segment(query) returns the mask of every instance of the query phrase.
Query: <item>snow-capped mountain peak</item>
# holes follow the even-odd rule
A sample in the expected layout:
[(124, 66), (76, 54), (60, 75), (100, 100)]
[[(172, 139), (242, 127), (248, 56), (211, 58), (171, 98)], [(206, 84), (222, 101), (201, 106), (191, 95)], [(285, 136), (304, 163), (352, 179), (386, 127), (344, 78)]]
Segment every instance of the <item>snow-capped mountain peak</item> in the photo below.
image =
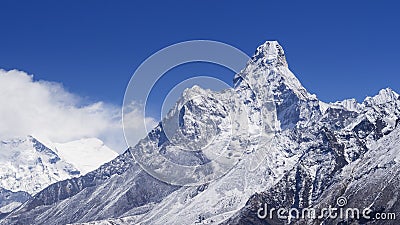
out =
[[(291, 71), (287, 65), (283, 49), (276, 41), (268, 41), (258, 47), (254, 56), (250, 59), (245, 68), (238, 74), (234, 77), (235, 90), (248, 107), (251, 114), (256, 115), (260, 109), (271, 111), (262, 113), (264, 118), (264, 123), (269, 125), (266, 130), (273, 130), (275, 131), (292, 127), (300, 120), (306, 121), (310, 120), (303, 117), (309, 115), (308, 111), (316, 111), (313, 109), (319, 108), (319, 103), (315, 95), (309, 93)], [(313, 104), (302, 104), (308, 102)], [(268, 118), (264, 117), (269, 114)]]
[(333, 107), (341, 108), (345, 109), (345, 110), (357, 112), (361, 109), (362, 105), (358, 103), (356, 99), (352, 98), (353, 99), (347, 99), (340, 101), (335, 102), (330, 104), (330, 107), (335, 108)]
[(378, 94), (372, 97), (368, 97), (364, 100), (364, 104), (368, 106), (369, 105), (378, 105), (396, 101), (399, 100), (399, 94), (398, 94), (390, 88), (386, 88), (381, 90), (380, 90)]
[(52, 183), (79, 175), (80, 173), (73, 165), (64, 161), (52, 150), (30, 135), (24, 138), (18, 138), (6, 140), (0, 142), (0, 177), (1, 182), (0, 186), (11, 191), (24, 191), (30, 194), (34, 194)]
[(309, 93), (303, 86), (294, 74), (289, 70), (283, 49), (277, 41), (266, 41), (265, 43), (258, 47), (253, 57), (249, 61), (245, 69), (235, 76), (234, 83), (236, 88), (250, 88), (257, 95), (263, 98), (269, 98), (270, 102), (272, 97), (277, 101), (281, 100), (280, 95), (287, 90), (294, 93), (299, 99), (308, 100), (316, 100), (316, 96)]
[(39, 139), (29, 135), (30, 136), (10, 139), (0, 141), (0, 218), (2, 213), (7, 213), (16, 208), (31, 196), (35, 195), (44, 188), (54, 183), (83, 175), (97, 168), (101, 165), (115, 158), (118, 154), (105, 146), (103, 142), (95, 138), (84, 139), (61, 144), (52, 142), (43, 138)]
[(105, 146), (103, 142), (96, 138), (90, 138), (64, 143), (53, 143), (47, 140), (43, 142), (34, 137), (30, 136), (5, 140), (0, 142), (0, 186), (11, 191), (23, 191), (33, 195), (52, 183), (85, 174), (95, 169), (101, 165), (115, 158), (117, 153)]
[[(386, 202), (375, 207), (376, 211), (386, 208), (388, 200), (385, 195), (397, 196), (398, 179), (389, 186), (381, 187), (392, 174), (398, 178), (398, 151), (386, 151), (398, 147), (398, 133), (391, 133), (398, 128), (400, 111), (398, 95), (389, 89), (382, 90), (377, 96), (370, 98), (361, 104), (354, 100), (346, 100), (334, 103), (323, 103), (305, 89), (289, 69), (280, 46), (275, 41), (268, 41), (257, 49), (256, 54), (235, 78), (235, 88), (219, 92), (204, 90), (197, 86), (187, 89), (162, 122), (134, 147), (98, 169), (81, 177), (61, 182), (50, 186), (5, 218), (6, 224), (18, 224), (22, 222), (37, 224), (54, 224), (79, 223), (100, 220), (91, 224), (284, 224), (274, 219), (262, 221), (256, 215), (260, 207), (268, 202), (268, 207), (301, 209), (314, 206), (326, 201), (332, 206), (329, 195), (336, 199), (344, 193), (351, 193), (347, 197), (355, 196), (350, 205), (364, 199), (369, 205), (377, 199)], [(223, 175), (211, 181), (204, 178), (221, 171), (216, 157), (212, 158), (217, 151), (228, 162), (234, 162)], [(382, 171), (368, 183), (368, 187), (353, 187), (357, 194), (348, 192), (357, 181), (357, 177), (367, 177), (376, 171)], [(336, 192), (328, 189), (336, 183), (341, 185)], [(190, 186), (181, 186), (177, 181), (192, 182)], [(375, 157), (390, 155), (380, 166), (380, 158)], [(363, 195), (360, 190), (372, 189), (368, 195)], [(361, 165), (365, 168), (359, 173), (352, 174)], [(395, 197), (391, 205), (399, 205), (399, 199)], [(383, 195), (374, 193), (380, 185)], [(394, 143), (388, 147), (386, 137)], [(192, 174), (206, 175), (198, 178)], [(161, 180), (167, 177), (173, 180)]]
[(277, 41), (266, 41), (266, 42), (258, 47), (253, 57), (252, 58), (253, 61), (257, 63), (261, 63), (266, 66), (283, 66), (287, 67), (288, 66), (286, 60), (283, 48), (281, 47)]

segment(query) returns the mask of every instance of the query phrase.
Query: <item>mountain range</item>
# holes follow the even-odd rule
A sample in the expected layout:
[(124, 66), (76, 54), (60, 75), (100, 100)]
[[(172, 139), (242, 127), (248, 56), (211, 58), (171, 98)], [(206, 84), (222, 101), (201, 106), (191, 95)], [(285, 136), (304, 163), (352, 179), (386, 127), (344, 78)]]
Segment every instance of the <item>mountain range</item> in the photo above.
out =
[[(69, 164), (59, 161), (48, 148), (40, 148), (49, 163), (54, 162), (60, 181), (43, 183), (44, 188), (32, 186), (28, 193), (33, 195), (1, 220), (0, 224), (273, 224), (287, 224), (289, 220), (276, 217), (261, 218), (258, 214), (261, 207), (289, 209), (322, 208), (330, 206), (371, 209), (372, 218), (298, 218), (291, 220), (290, 224), (399, 224), (399, 220), (379, 220), (375, 217), (380, 213), (399, 213), (400, 157), (400, 96), (389, 88), (383, 89), (375, 96), (366, 98), (361, 104), (353, 99), (330, 103), (321, 102), (317, 96), (308, 92), (290, 70), (282, 47), (275, 41), (267, 41), (258, 48), (243, 70), (234, 77), (234, 88), (216, 92), (196, 86), (186, 90), (165, 118), (143, 139), (113, 160), (86, 174), (77, 176), (75, 166), (82, 164)], [(165, 159), (190, 167), (198, 167), (195, 171), (166, 166)], [(203, 151), (180, 151), (180, 147)], [(200, 176), (195, 178), (186, 175), (195, 172)], [(339, 205), (339, 198), (346, 199), (346, 204)], [(11, 189), (12, 182), (7, 182), (5, 189)], [(18, 193), (15, 198), (24, 198), (24, 193)], [(170, 125), (172, 121), (179, 121), (175, 127)], [(77, 145), (71, 145), (69, 149), (78, 149)]]
[(41, 141), (31, 136), (23, 137), (4, 140), (0, 142), (0, 188), (1, 192), (0, 213), (4, 214), (11, 211), (37, 193), (51, 184), (64, 180), (83, 175), (116, 157), (117, 153), (105, 146), (101, 140), (95, 138), (83, 139), (71, 142), (63, 143), (53, 143), (49, 141)]

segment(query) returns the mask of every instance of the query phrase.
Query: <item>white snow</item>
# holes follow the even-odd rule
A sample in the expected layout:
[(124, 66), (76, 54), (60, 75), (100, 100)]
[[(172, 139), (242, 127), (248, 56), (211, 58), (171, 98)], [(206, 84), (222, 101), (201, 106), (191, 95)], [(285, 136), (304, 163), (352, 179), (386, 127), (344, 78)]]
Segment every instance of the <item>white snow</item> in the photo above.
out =
[(101, 165), (110, 161), (115, 158), (118, 154), (105, 145), (102, 141), (96, 138), (89, 138), (65, 143), (53, 143), (54, 149), (61, 158), (75, 166), (81, 173), (83, 175), (98, 168)]
[(93, 170), (116, 157), (118, 154), (106, 146), (101, 140), (94, 138), (85, 139), (64, 143), (52, 143), (48, 140), (44, 141), (46, 145), (41, 141), (31, 136), (21, 138), (0, 141), (0, 186), (8, 190), (14, 191), (25, 191), (32, 195), (35, 194), (52, 183), (81, 175)]
[(8, 140), (0, 141), (0, 186), (8, 190), (14, 191), (24, 191), (30, 194), (35, 194), (52, 183), (79, 175), (78, 170), (72, 165), (64, 161), (60, 160), (58, 156), (51, 150), (30, 136), (25, 138), (19, 138)]
[(8, 213), (10, 212), (21, 205), (23, 203), (19, 202), (12, 202), (0, 208), (0, 214), (3, 213)]
[(326, 110), (331, 106), (329, 104), (321, 101), (319, 101), (319, 104), (322, 115), (323, 114), (327, 111)]
[[(361, 104), (353, 99), (332, 103), (323, 103), (305, 89), (289, 69), (282, 49), (277, 42), (273, 41), (264, 44), (258, 48), (256, 54), (241, 73), (237, 75), (235, 85), (235, 89), (230, 89), (223, 92), (215, 92), (204, 90), (197, 86), (185, 90), (183, 96), (163, 121), (163, 126), (155, 128), (157, 132), (162, 131), (171, 135), (176, 145), (165, 142), (165, 155), (161, 158), (159, 152), (161, 148), (157, 138), (147, 138), (140, 142), (132, 152), (136, 160), (140, 159), (159, 179), (187, 177), (202, 169), (199, 165), (196, 171), (191, 170), (198, 161), (189, 154), (181, 153), (180, 147), (204, 148), (203, 152), (207, 159), (214, 159), (213, 173), (221, 172), (227, 164), (235, 166), (224, 175), (209, 183), (200, 190), (198, 186), (182, 187), (163, 198), (157, 203), (152, 202), (141, 207), (149, 207), (145, 212), (118, 219), (108, 219), (87, 224), (219, 224), (239, 211), (253, 194), (267, 191), (281, 181), (284, 176), (296, 171), (297, 166), (301, 166), (313, 182), (317, 192), (324, 182), (323, 177), (334, 169), (337, 158), (323, 147), (328, 143), (317, 136), (321, 133), (321, 126), (327, 125), (320, 122), (328, 108), (343, 109), (352, 112), (348, 122), (344, 123), (340, 129), (341, 135), (352, 134), (354, 128), (366, 119), (373, 124), (380, 118), (387, 123), (388, 131), (393, 130), (398, 117), (397, 94), (389, 89), (382, 90), (377, 96), (368, 98)], [(352, 172), (348, 169), (355, 165), (370, 168), (370, 165), (380, 166), (380, 162), (400, 161), (398, 143), (388, 150), (385, 144), (398, 141), (399, 129), (378, 144), (369, 132), (363, 142), (370, 150), (367, 155), (359, 156), (370, 164), (358, 165), (354, 156), (361, 152), (357, 137), (349, 141), (337, 140), (341, 144), (345, 144), (344, 156), (349, 165), (343, 169), (345, 175)], [(77, 168), (90, 170), (90, 163), (99, 163), (85, 159), (99, 154), (104, 161), (114, 156), (99, 140), (81, 140), (76, 142), (52, 145), (61, 158), (72, 163)], [(184, 135), (178, 136), (174, 126), (168, 127), (178, 118), (181, 107), (186, 107), (181, 119), (185, 122), (181, 130), (186, 135), (194, 136), (194, 142), (188, 142)], [(107, 207), (114, 207), (121, 194), (130, 189), (122, 186), (119, 191), (113, 191), (107, 198)], [(129, 178), (117, 183), (123, 185), (130, 185), (140, 171), (136, 171), (122, 178)], [(313, 203), (314, 190), (310, 188), (309, 199), (303, 199), (300, 195), (300, 203)], [(97, 194), (103, 191), (108, 183), (102, 183), (94, 189)], [(81, 200), (76, 196), (57, 205), (60, 208), (69, 201)], [(213, 134), (206, 129), (219, 130), (217, 137), (207, 135)], [(305, 128), (296, 130), (301, 132), (295, 134), (288, 127)], [(191, 100), (189, 105), (185, 105), (193, 96), (204, 96)], [(102, 199), (88, 197), (88, 202)], [(179, 166), (170, 165), (176, 160), (180, 162)], [(224, 155), (227, 150), (231, 151), (233, 156)], [(156, 187), (148, 186), (153, 191), (157, 193)], [(211, 123), (216, 125), (210, 128), (205, 125)], [(102, 210), (95, 206), (90, 210)], [(214, 156), (224, 156), (220, 160)], [(304, 179), (301, 187), (306, 184)], [(387, 111), (381, 113), (381, 108)], [(385, 107), (379, 106), (386, 103)]]

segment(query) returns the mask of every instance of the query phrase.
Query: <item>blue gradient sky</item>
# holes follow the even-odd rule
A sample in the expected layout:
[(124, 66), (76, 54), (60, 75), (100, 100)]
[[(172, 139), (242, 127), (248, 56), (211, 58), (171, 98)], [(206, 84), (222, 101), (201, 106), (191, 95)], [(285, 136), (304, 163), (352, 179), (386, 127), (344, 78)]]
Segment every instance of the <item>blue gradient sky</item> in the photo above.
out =
[[(182, 41), (196, 39), (210, 39), (224, 42), (234, 46), (251, 55), (260, 44), (267, 40), (278, 40), (285, 49), (290, 68), (310, 92), (316, 94), (322, 101), (333, 101), (353, 97), (361, 101), (368, 95), (375, 95), (381, 88), (390, 87), (399, 93), (400, 89), (399, 75), (400, 25), (400, 3), (393, 1), (325, 1), (220, 1), (210, 0), (196, 1), (192, 0), (180, 1), (95, 1), (1, 1), (0, 6), (0, 69), (19, 69), (35, 75), (36, 80), (41, 79), (63, 83), (69, 91), (86, 97), (90, 101), (102, 100), (118, 105), (122, 103), (125, 88), (131, 76), (140, 63), (152, 54), (166, 46)], [(221, 79), (230, 82), (233, 76), (229, 71), (208, 66), (202, 67), (182, 68), (170, 73), (181, 74), (194, 72), (208, 74), (216, 72)], [(180, 79), (163, 79), (166, 85), (172, 86)]]

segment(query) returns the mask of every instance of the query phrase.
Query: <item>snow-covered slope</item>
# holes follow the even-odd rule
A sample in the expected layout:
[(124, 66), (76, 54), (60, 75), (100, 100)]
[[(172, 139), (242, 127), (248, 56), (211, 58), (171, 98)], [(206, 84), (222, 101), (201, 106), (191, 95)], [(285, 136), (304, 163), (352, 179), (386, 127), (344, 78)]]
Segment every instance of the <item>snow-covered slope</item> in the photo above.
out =
[(54, 143), (47, 141), (43, 142), (31, 136), (23, 138), (17, 138), (6, 140), (0, 142), (0, 214), (8, 213), (14, 209), (46, 187), (54, 183), (82, 175), (95, 169), (101, 165), (115, 158), (117, 154), (103, 144), (103, 142), (96, 138), (86, 139), (60, 144)]
[(11, 191), (23, 191), (33, 195), (49, 185), (56, 182), (76, 176), (80, 174), (79, 170), (72, 165), (60, 159), (60, 157), (52, 150), (44, 145), (36, 139), (31, 136), (27, 136), (29, 137), (0, 141), (0, 186)]
[(1, 187), (0, 188), (0, 218), (4, 217), (7, 213), (11, 212), (11, 211), (19, 206), (31, 197), (31, 195), (26, 192), (21, 191), (15, 192), (7, 190)]
[(31, 136), (23, 138), (18, 138), (0, 141), (0, 214), (8, 213), (23, 203), (32, 195), (37, 193), (49, 185), (53, 183), (79, 175), (80, 173), (73, 165), (61, 160), (56, 153)]
[[(247, 66), (234, 78), (235, 88), (219, 92), (204, 90), (196, 86), (185, 91), (182, 97), (162, 122), (134, 147), (124, 154), (84, 176), (56, 183), (45, 189), (1, 222), (9, 224), (15, 224), (27, 222), (35, 224), (55, 224), (92, 222), (94, 224), (283, 224), (278, 220), (260, 220), (256, 214), (259, 207), (267, 202), (271, 207), (300, 208), (322, 205), (337, 188), (351, 167), (355, 170), (364, 162), (368, 164), (356, 173), (361, 174), (378, 165), (380, 161), (387, 163), (377, 167), (387, 175), (399, 176), (392, 171), (399, 165), (396, 148), (397, 144), (390, 144), (399, 137), (398, 128), (400, 113), (400, 96), (390, 89), (383, 89), (377, 96), (368, 98), (362, 104), (350, 99), (334, 103), (323, 103), (305, 89), (289, 69), (282, 47), (275, 41), (269, 41), (259, 47)], [(234, 165), (227, 174), (205, 184), (190, 186), (173, 186), (154, 178), (165, 175), (162, 180), (185, 182), (192, 184), (212, 178), (211, 174), (218, 174), (225, 165)], [(169, 166), (160, 156), (187, 166), (199, 166), (199, 170), (192, 171)], [(177, 146), (182, 146), (192, 149), (204, 149), (201, 153), (189, 151), (181, 154)], [(395, 192), (395, 185), (390, 185), (381, 190), (383, 196)], [(208, 164), (218, 152), (225, 159), (214, 164)], [(133, 161), (133, 157), (145, 164), (144, 169), (153, 175), (152, 177)], [(188, 179), (187, 173), (203, 172), (195, 179)], [(363, 181), (372, 190), (376, 183)], [(174, 126), (168, 126), (175, 120), (180, 121)], [(377, 206), (383, 206), (381, 201)]]
[(81, 173), (83, 175), (98, 168), (101, 165), (112, 160), (119, 155), (116, 152), (107, 147), (102, 141), (96, 138), (86, 138), (88, 139), (83, 139), (65, 143), (54, 143), (51, 147), (59, 156), (63, 160), (70, 163), (78, 169)]

